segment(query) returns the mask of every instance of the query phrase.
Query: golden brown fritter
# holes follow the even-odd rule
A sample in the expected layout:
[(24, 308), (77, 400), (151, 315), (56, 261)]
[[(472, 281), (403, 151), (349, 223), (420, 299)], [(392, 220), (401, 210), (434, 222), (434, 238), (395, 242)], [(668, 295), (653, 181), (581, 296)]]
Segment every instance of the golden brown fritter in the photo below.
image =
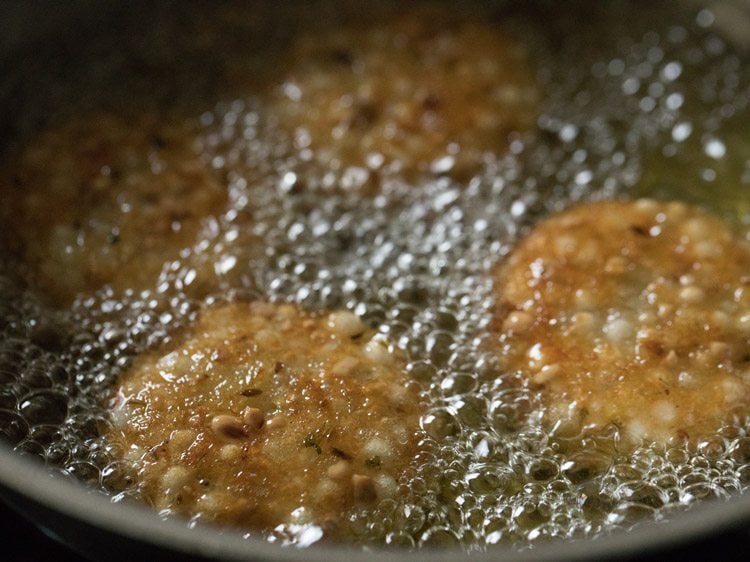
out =
[(197, 133), (191, 123), (168, 123), (148, 114), (132, 120), (109, 115), (97, 115), (77, 119), (60, 128), (44, 132), (25, 148), (8, 174), (12, 183), (10, 219), (20, 243), (22, 254), (34, 280), (53, 302), (64, 303), (80, 292), (92, 291), (109, 284), (116, 289), (134, 288), (138, 290), (153, 287), (165, 261), (177, 258), (179, 250), (193, 244), (207, 217), (222, 212), (226, 201), (225, 189), (192, 148)]
[(394, 163), (409, 176), (415, 172), (458, 173), (470, 171), (484, 152), (502, 153), (507, 149), (509, 132), (526, 130), (533, 124), (538, 96), (525, 47), (505, 31), (492, 25), (444, 10), (411, 10), (385, 23), (360, 24), (322, 34), (303, 35), (293, 43), (281, 64), (282, 83), (271, 91), (270, 109), (276, 113), (281, 124), (294, 135), (295, 145), (301, 154), (309, 148), (317, 161), (344, 170), (351, 168), (351, 183), (366, 184), (366, 170)]
[(747, 412), (750, 401), (750, 243), (738, 236), (717, 217), (681, 203), (663, 203), (646, 200), (584, 204), (541, 222), (497, 271), (496, 299), (499, 305), (496, 321), (505, 368), (522, 372), (535, 385), (542, 387), (550, 423), (560, 420), (573, 426), (617, 424), (631, 443), (640, 440), (664, 441), (676, 436), (693, 439), (711, 433), (737, 409)]
[(225, 305), (204, 311), (198, 321), (175, 345), (144, 355), (122, 376), (113, 401), (114, 430), (108, 438), (121, 445), (124, 457), (134, 461), (140, 469), (142, 495), (157, 508), (267, 533), (281, 525), (287, 532), (334, 538), (347, 533), (343, 518), (354, 508), (369, 506), (396, 493), (398, 480), (405, 473), (416, 448), (420, 402), (407, 381), (402, 363), (380, 336), (374, 336), (352, 312), (312, 315), (293, 306), (258, 303)]

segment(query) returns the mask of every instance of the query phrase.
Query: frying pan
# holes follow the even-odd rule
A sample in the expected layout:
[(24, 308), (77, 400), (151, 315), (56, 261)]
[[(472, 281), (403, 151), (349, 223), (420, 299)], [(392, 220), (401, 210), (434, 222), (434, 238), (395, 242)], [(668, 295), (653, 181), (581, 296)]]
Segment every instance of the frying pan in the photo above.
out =
[[(22, 516), (31, 520), (47, 533), (93, 559), (127, 560), (142, 559), (184, 560), (190, 558), (217, 560), (262, 560), (355, 561), (364, 560), (401, 561), (454, 561), (469, 556), (456, 551), (444, 550), (399, 551), (391, 550), (364, 551), (346, 546), (318, 546), (304, 550), (273, 545), (259, 538), (246, 537), (237, 531), (204, 527), (190, 529), (178, 521), (164, 520), (147, 508), (128, 504), (114, 504), (105, 496), (48, 469), (33, 457), (19, 455), (0, 441), (0, 496)], [(473, 560), (514, 560), (597, 559), (630, 556), (651, 549), (668, 546), (750, 523), (750, 494), (723, 501), (706, 501), (671, 517), (668, 522), (641, 525), (628, 532), (616, 532), (598, 539), (543, 543), (531, 549), (518, 550), (508, 545), (470, 555)], [(78, 0), (66, 2), (7, 2), (0, 4), (0, 53), (4, 55), (30, 45), (39, 46), (39, 57), (50, 46), (85, 35), (87, 31), (131, 15), (139, 8), (134, 4)], [(741, 20), (750, 21), (747, 2), (723, 3), (717, 11), (727, 22), (726, 36), (741, 48), (750, 44), (750, 35)], [(5, 107), (5, 116), (0, 117), (0, 138), (7, 139), (16, 135), (7, 116), (13, 109)], [(7, 64), (13, 60), (3, 56)]]

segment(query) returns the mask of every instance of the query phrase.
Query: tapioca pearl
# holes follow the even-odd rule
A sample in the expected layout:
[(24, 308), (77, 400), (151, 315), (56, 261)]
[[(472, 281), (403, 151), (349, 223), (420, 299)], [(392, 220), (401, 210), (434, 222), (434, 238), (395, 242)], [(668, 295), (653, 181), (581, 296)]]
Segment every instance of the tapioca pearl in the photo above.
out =
[(265, 428), (269, 431), (282, 431), (288, 426), (288, 422), (285, 416), (277, 415), (272, 417), (266, 421)]
[(633, 440), (638, 441), (642, 440), (650, 433), (648, 424), (643, 420), (639, 418), (628, 420), (625, 425), (626, 432)]
[(511, 311), (503, 322), (503, 330), (512, 333), (526, 332), (534, 323), (534, 317), (529, 313), (522, 311)]
[(196, 508), (198, 513), (205, 514), (212, 514), (217, 513), (224, 509), (231, 499), (227, 494), (217, 491), (212, 491), (203, 494), (196, 500)]
[(402, 425), (395, 424), (391, 429), (392, 442), (399, 445), (407, 445), (409, 438), (409, 433), (406, 427)]
[(257, 315), (259, 319), (267, 320), (273, 317), (276, 312), (277, 307), (270, 303), (261, 301), (257, 301), (250, 304), (253, 315)]
[(366, 327), (357, 315), (347, 311), (338, 311), (328, 315), (328, 325), (334, 333), (342, 337), (352, 338), (361, 334), (365, 331)]
[(169, 468), (162, 476), (160, 480), (160, 486), (165, 492), (169, 492), (177, 490), (187, 484), (192, 475), (192, 471), (188, 468), (182, 465), (176, 465)]
[(398, 491), (398, 485), (395, 479), (388, 474), (380, 473), (374, 477), (378, 497), (383, 498), (390, 498), (395, 497)]
[(724, 330), (730, 326), (731, 322), (731, 317), (726, 312), (719, 310), (715, 310), (711, 312), (710, 319), (713, 324), (717, 327)]
[(231, 462), (239, 459), (242, 454), (242, 448), (235, 444), (228, 444), (223, 446), (218, 450), (219, 458), (224, 462)]
[(681, 220), (688, 214), (689, 210), (688, 206), (686, 204), (679, 202), (669, 202), (666, 206), (665, 214), (666, 214), (668, 220), (675, 221)]
[(362, 449), (362, 454), (368, 458), (377, 458), (384, 461), (390, 460), (394, 457), (395, 453), (394, 449), (391, 443), (382, 438), (377, 437), (368, 440), (364, 445)]
[(579, 310), (591, 310), (596, 308), (598, 304), (597, 300), (594, 295), (591, 291), (584, 289), (580, 288), (575, 290), (575, 301), (576, 305)]
[(634, 331), (634, 327), (632, 323), (618, 315), (614, 315), (609, 318), (605, 324), (603, 330), (610, 341), (616, 344), (620, 345), (633, 336)]
[(576, 253), (578, 249), (578, 240), (572, 236), (563, 235), (555, 239), (554, 246), (557, 255), (561, 257), (565, 257)]
[(595, 316), (589, 312), (577, 312), (572, 316), (571, 321), (572, 328), (579, 334), (589, 334), (595, 331), (597, 328)]
[(660, 296), (664, 289), (663, 283), (661, 279), (657, 280), (657, 281), (649, 283), (643, 290), (640, 296), (644, 300), (652, 307), (656, 306), (658, 308), (659, 304), (662, 304), (662, 300)]
[(184, 363), (178, 367), (178, 362), (182, 358), (182, 354), (177, 351), (173, 351), (163, 356), (158, 360), (156, 364), (157, 368), (164, 370), (171, 370), (174, 368), (189, 366), (187, 362), (182, 362)]
[(409, 391), (405, 386), (398, 384), (393, 384), (388, 387), (390, 401), (393, 406), (397, 407), (406, 405), (409, 400), (413, 399)]
[(736, 328), (744, 334), (750, 334), (750, 312), (746, 312), (738, 316), (736, 323)]
[[(314, 330), (317, 324), (316, 320), (312, 318), (304, 318), (299, 322), (302, 327), (309, 330)], [(291, 321), (287, 320), (282, 323), (282, 325), (286, 331), (286, 329), (291, 329), (292, 325), (289, 322)]]
[(351, 357), (345, 357), (336, 362), (331, 368), (331, 374), (341, 377), (352, 375), (360, 364), (359, 358)]
[(626, 272), (628, 268), (628, 261), (625, 257), (621, 256), (613, 256), (608, 258), (605, 264), (604, 269), (605, 272), (612, 275), (620, 275)]
[(695, 376), (692, 372), (688, 371), (681, 371), (678, 375), (677, 379), (678, 381), (678, 385), (685, 388), (695, 388), (699, 386), (701, 382), (699, 378)]
[(319, 500), (323, 500), (332, 496), (339, 495), (342, 493), (340, 484), (337, 482), (329, 478), (322, 478), (317, 484), (313, 492), (314, 497)]
[[(307, 465), (306, 470), (318, 463), (318, 454), (314, 447), (306, 447), (300, 452), (299, 456), (300, 464), (303, 465)], [(288, 451), (281, 451), (285, 454), (288, 454)]]
[(700, 310), (693, 306), (686, 304), (677, 309), (673, 318), (672, 325), (676, 333), (679, 331), (684, 330), (686, 333), (698, 330), (706, 331), (706, 316), (704, 311)]
[(339, 460), (329, 467), (326, 472), (328, 478), (337, 481), (345, 481), (351, 477), (352, 469), (350, 462), (346, 460)]
[(719, 366), (719, 362), (709, 351), (705, 349), (700, 349), (702, 350), (695, 351), (690, 354), (696, 366), (698, 366), (704, 369), (715, 368)]
[(267, 328), (270, 324), (267, 318), (257, 316), (249, 319), (249, 328), (254, 331), (258, 331), (262, 329)]
[(263, 329), (255, 333), (254, 338), (258, 345), (265, 346), (272, 346), (276, 344), (279, 339), (278, 334), (275, 330), (269, 329)]
[(552, 365), (544, 365), (539, 371), (539, 372), (532, 376), (532, 381), (536, 384), (541, 385), (545, 384), (561, 374), (563, 368), (558, 364), (554, 364)]
[(714, 231), (715, 227), (708, 222), (705, 218), (696, 217), (685, 221), (680, 230), (684, 234), (696, 242), (703, 241), (709, 239), (715, 235)]
[(581, 244), (579, 244), (578, 248), (573, 257), (574, 261), (579, 264), (588, 264), (597, 261), (597, 260), (601, 254), (600, 246), (595, 240), (587, 239)]
[(676, 376), (673, 371), (660, 367), (654, 369), (647, 375), (648, 379), (655, 383), (663, 385), (672, 386), (676, 381)]
[(198, 434), (192, 430), (175, 430), (170, 435), (167, 445), (167, 450), (171, 457), (174, 458), (186, 451), (188, 448), (194, 441)]
[[(325, 354), (334, 354), (340, 347), (341, 341), (333, 339), (324, 344), (321, 349)], [(322, 331), (316, 331), (310, 336), (318, 341), (322, 341), (326, 338), (326, 334)]]
[(694, 274), (684, 274), (679, 277), (679, 284), (682, 286), (687, 286), (692, 285), (696, 283), (696, 279)]
[(696, 304), (702, 302), (706, 296), (704, 291), (700, 288), (694, 285), (687, 285), (689, 286), (682, 287), (679, 292), (679, 296), (680, 300), (684, 303), (691, 304)]
[(665, 401), (660, 401), (653, 405), (652, 411), (656, 419), (664, 423), (671, 423), (677, 418), (677, 411), (675, 407), (671, 402)]
[(131, 445), (125, 452), (123, 456), (124, 460), (132, 462), (140, 461), (144, 456), (146, 452), (143, 448), (135, 445)]
[(370, 360), (377, 363), (387, 363), (392, 360), (392, 356), (387, 338), (385, 336), (378, 334), (373, 337), (363, 348), (364, 355)]
[(295, 306), (290, 304), (282, 304), (276, 308), (275, 316), (277, 320), (290, 320), (294, 319), (298, 317), (298, 312)]
[(652, 199), (645, 198), (641, 198), (634, 202), (635, 207), (638, 211), (642, 212), (648, 216), (652, 217), (656, 215), (659, 210), (661, 206), (658, 202)]
[(657, 307), (657, 316), (662, 320), (670, 318), (674, 316), (675, 310), (674, 305), (667, 303), (659, 303)]
[(725, 377), (721, 382), (721, 387), (724, 393), (725, 403), (732, 404), (730, 403), (735, 403), (742, 399), (746, 396), (746, 391), (741, 381), (735, 377)]
[(606, 226), (607, 230), (614, 232), (620, 231), (627, 230), (632, 226), (631, 222), (630, 217), (623, 213), (621, 214), (609, 214), (603, 218), (603, 222)]
[(670, 349), (667, 353), (664, 359), (665, 364), (671, 367), (676, 367), (679, 361), (679, 357), (677, 353), (674, 349)]
[(719, 360), (726, 359), (731, 356), (732, 348), (728, 343), (720, 341), (711, 341), (708, 346), (708, 352), (713, 359)]
[(571, 214), (560, 217), (560, 224), (561, 229), (566, 230), (579, 226), (583, 223), (583, 219), (581, 217)]
[(643, 326), (652, 326), (656, 323), (657, 319), (657, 315), (651, 310), (640, 310), (637, 317), (639, 323)]
[(705, 260), (711, 260), (720, 258), (722, 255), (722, 246), (719, 242), (712, 240), (702, 240), (702, 241), (695, 243), (693, 247), (693, 253), (698, 259)]
[[(535, 95), (534, 91), (529, 88), (520, 88), (511, 84), (501, 84), (496, 92), (495, 99), (500, 102), (515, 105), (522, 103), (530, 95)], [(497, 117), (495, 117), (492, 122), (497, 121)]]

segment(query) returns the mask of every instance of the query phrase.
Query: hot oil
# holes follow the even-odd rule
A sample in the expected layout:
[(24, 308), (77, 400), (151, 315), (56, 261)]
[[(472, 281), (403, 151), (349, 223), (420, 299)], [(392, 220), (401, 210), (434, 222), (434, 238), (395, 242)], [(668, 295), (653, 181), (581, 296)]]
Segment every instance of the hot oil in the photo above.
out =
[[(319, 169), (298, 152), (258, 98), (224, 98), (199, 115), (203, 132), (197, 146), (206, 161), (226, 178), (232, 204), (198, 243), (166, 266), (152, 290), (122, 295), (104, 289), (56, 313), (6, 275), (2, 280), (0, 359), (0, 417), (5, 435), (19, 451), (33, 455), (121, 501), (139, 496), (138, 466), (119, 459), (121, 452), (102, 438), (109, 424), (103, 398), (119, 373), (141, 352), (169, 340), (207, 302), (257, 298), (298, 303), (312, 309), (349, 308), (390, 338), (409, 355), (409, 373), (421, 386), (425, 410), (421, 423), (423, 447), (396, 496), (373, 509), (352, 514), (350, 524), (358, 542), (404, 546), (460, 545), (467, 550), (481, 550), (495, 544), (529, 546), (544, 538), (591, 538), (646, 521), (662, 520), (704, 498), (723, 498), (744, 491), (750, 479), (750, 423), (738, 417), (710, 438), (696, 444), (644, 445), (632, 451), (622, 447), (616, 426), (572, 436), (542, 425), (543, 399), (516, 374), (499, 370), (489, 328), (493, 308), (491, 271), (536, 221), (575, 202), (640, 194), (691, 200), (710, 207), (736, 223), (747, 222), (749, 145), (743, 136), (750, 93), (747, 58), (712, 32), (710, 13), (617, 4), (604, 8), (584, 3), (576, 10), (591, 10), (591, 23), (560, 12), (559, 18), (536, 18), (501, 7), (488, 10), (494, 18), (507, 18), (532, 49), (543, 94), (537, 130), (515, 136), (504, 156), (487, 155), (479, 171), (465, 182), (452, 179), (448, 159), (444, 173), (406, 180), (397, 168)], [(213, 263), (213, 295), (194, 296), (195, 260)], [(293, 528), (278, 528), (268, 539), (288, 544), (299, 540)], [(262, 252), (247, 250), (247, 230), (264, 241)], [(380, 188), (369, 197), (358, 191), (375, 174)]]

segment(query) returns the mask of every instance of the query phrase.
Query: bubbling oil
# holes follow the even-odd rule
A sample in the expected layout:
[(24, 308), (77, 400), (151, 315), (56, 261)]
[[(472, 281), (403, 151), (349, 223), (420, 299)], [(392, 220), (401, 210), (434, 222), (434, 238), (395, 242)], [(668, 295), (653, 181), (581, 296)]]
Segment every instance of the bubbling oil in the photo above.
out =
[[(204, 160), (225, 176), (231, 204), (203, 239), (166, 264), (151, 290), (118, 294), (108, 289), (78, 299), (68, 310), (50, 310), (13, 275), (14, 263), (3, 263), (0, 284), (0, 432), (20, 453), (29, 454), (111, 496), (117, 502), (139, 497), (138, 469), (102, 438), (110, 424), (102, 400), (118, 375), (140, 353), (166, 341), (208, 303), (259, 298), (296, 303), (310, 309), (348, 308), (396, 342), (409, 358), (408, 373), (420, 386), (425, 412), (421, 420), (423, 450), (414, 460), (414, 475), (399, 483), (399, 493), (370, 510), (353, 513), (349, 523), (359, 543), (407, 547), (456, 546), (472, 551), (504, 543), (526, 548), (545, 538), (592, 538), (647, 521), (662, 520), (704, 498), (724, 498), (745, 491), (750, 481), (750, 420), (736, 416), (712, 437), (691, 446), (678, 442), (621, 449), (616, 426), (571, 436), (542, 425), (543, 403), (518, 373), (499, 370), (488, 330), (493, 308), (491, 272), (532, 225), (550, 213), (580, 201), (642, 194), (695, 200), (721, 213), (728, 220), (747, 225), (750, 187), (750, 142), (733, 132), (750, 123), (750, 78), (747, 57), (713, 31), (710, 12), (646, 7), (623, 2), (604, 7), (584, 2), (578, 8), (592, 11), (591, 23), (555, 18), (536, 18), (495, 6), (487, 12), (511, 21), (533, 50), (543, 100), (536, 130), (514, 136), (505, 154), (486, 154), (479, 172), (463, 183), (440, 171), (407, 183), (396, 169), (321, 169), (300, 153), (258, 98), (223, 99), (199, 116), (202, 129), (198, 147)], [(213, 262), (213, 293), (207, 297), (193, 295), (194, 259)], [(267, 539), (286, 544), (300, 542), (293, 528), (279, 528)], [(358, 190), (377, 170), (378, 189), (368, 197)], [(245, 231), (263, 240), (263, 251), (247, 251)], [(671, 179), (675, 163), (679, 163), (679, 184)], [(626, 12), (629, 29), (620, 27)]]

